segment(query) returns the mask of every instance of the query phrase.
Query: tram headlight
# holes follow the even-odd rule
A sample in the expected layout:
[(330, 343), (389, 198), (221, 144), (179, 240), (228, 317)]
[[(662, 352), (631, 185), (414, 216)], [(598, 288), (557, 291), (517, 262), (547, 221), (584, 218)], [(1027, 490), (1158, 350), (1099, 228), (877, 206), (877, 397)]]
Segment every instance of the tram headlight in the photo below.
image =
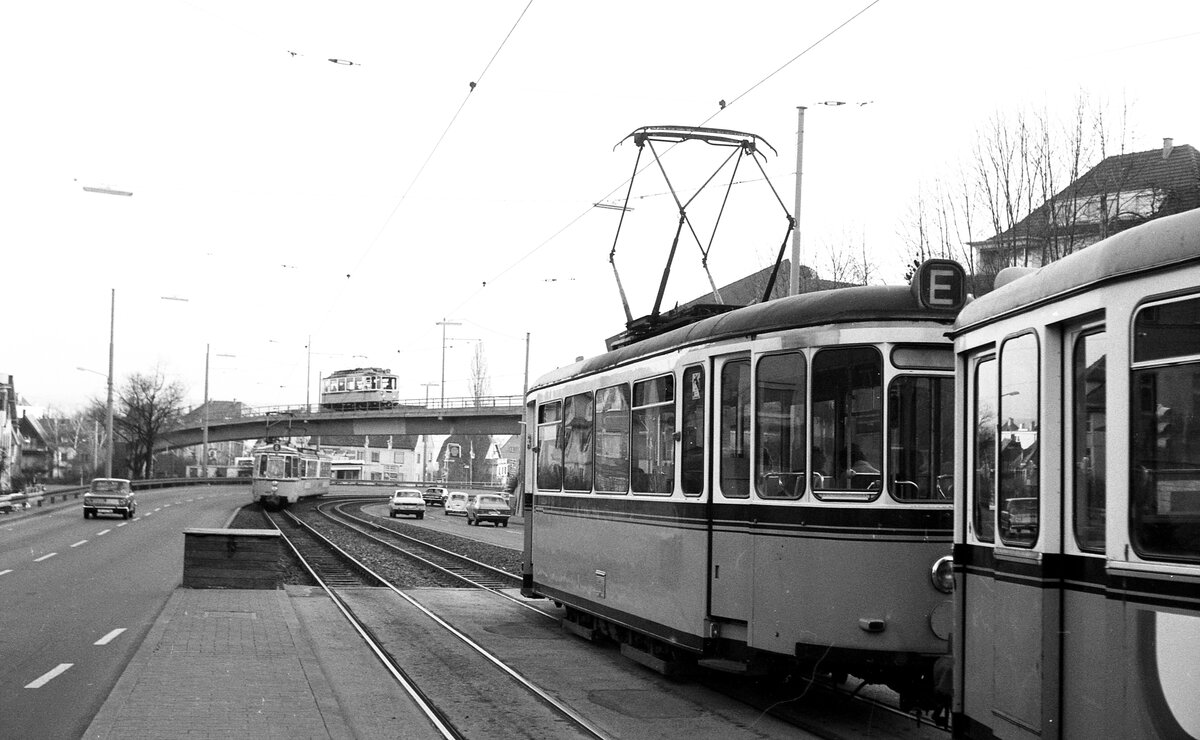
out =
[(952, 556), (943, 556), (936, 561), (931, 570), (931, 580), (934, 587), (941, 592), (948, 594), (953, 592), (954, 588), (953, 565), (953, 560)]

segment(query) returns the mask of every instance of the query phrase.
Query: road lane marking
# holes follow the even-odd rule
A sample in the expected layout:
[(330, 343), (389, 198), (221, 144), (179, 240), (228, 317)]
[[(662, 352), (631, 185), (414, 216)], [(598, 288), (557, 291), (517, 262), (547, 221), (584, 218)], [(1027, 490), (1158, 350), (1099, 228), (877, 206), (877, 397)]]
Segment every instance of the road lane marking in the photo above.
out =
[(81, 540), (81, 541), (74, 543), (69, 547), (74, 548), (82, 545), (87, 543), (89, 541), (87, 540)]
[[(162, 508), (168, 508), (172, 505), (169, 503), (165, 503)], [(157, 512), (157, 509), (156, 510)]]
[(151, 516), (155, 512), (149, 512), (145, 514), (144, 514), (142, 518), (145, 518)]
[(58, 666), (24, 687), (28, 689), (33, 689), (40, 688), (56, 677), (72, 667), (73, 663), (63, 663)]
[(126, 628), (119, 628), (113, 630), (94, 643), (94, 645), (99, 646), (106, 645), (126, 630)]
[(48, 554), (34, 560), (33, 562), (41, 562), (55, 556), (58, 553), (53, 552)]
[(106, 534), (110, 532), (112, 530), (110, 529), (106, 529), (97, 533), (97, 536), (101, 536)]
[(128, 522), (124, 522), (122, 523), (117, 525), (118, 528), (121, 527), (125, 526)]
[(13, 572), (13, 570), (11, 569), (5, 569), (7, 570), (0, 571), (0, 576)]

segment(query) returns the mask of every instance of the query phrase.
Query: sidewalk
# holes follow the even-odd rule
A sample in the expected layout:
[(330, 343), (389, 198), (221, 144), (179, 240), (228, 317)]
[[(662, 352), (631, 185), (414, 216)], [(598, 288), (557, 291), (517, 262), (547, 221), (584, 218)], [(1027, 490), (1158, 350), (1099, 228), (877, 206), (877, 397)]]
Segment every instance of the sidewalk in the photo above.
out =
[(84, 736), (90, 738), (159, 740), (165, 738), (352, 738), (358, 734), (351, 730), (287, 591), (178, 588), (172, 596)]

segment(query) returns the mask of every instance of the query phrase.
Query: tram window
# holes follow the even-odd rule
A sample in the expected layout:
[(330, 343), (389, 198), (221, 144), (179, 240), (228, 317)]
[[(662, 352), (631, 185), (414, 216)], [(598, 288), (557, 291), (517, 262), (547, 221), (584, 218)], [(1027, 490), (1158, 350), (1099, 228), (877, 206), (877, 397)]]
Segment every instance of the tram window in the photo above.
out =
[(1132, 541), (1138, 553), (1147, 557), (1200, 562), (1200, 422), (1200, 306), (1200, 298), (1189, 298), (1142, 308), (1135, 319), (1131, 411), (1131, 495)]
[(1039, 536), (1039, 486), (1040, 464), (1039, 429), (1039, 350), (1037, 336), (1030, 332), (1007, 340), (1001, 347), (998, 443), (998, 482), (997, 493), (999, 532), (1001, 540), (1007, 545), (1032, 546)]
[(590, 491), (592, 487), (592, 477), (593, 463), (592, 456), (593, 400), (590, 392), (569, 397), (564, 402), (564, 419), (563, 486), (565, 490), (576, 491)]
[(976, 364), (974, 372), (973, 414), (971, 431), (974, 474), (972, 481), (972, 518), (975, 534), (981, 541), (994, 542), (995, 510), (994, 506), (997, 427), (996, 401), (998, 392), (995, 358), (990, 357)]
[(560, 443), (561, 429), (561, 401), (541, 405), (538, 410), (538, 438), (537, 477), (536, 482), (538, 490), (560, 490), (562, 483), (562, 463), (563, 451)]
[(803, 495), (806, 463), (806, 365), (804, 356), (798, 353), (765, 356), (759, 360), (756, 371), (755, 412), (756, 450), (755, 475), (756, 489), (759, 497), (794, 499)]
[(630, 420), (629, 387), (625, 384), (600, 389), (596, 393), (594, 414), (596, 433), (594, 472), (595, 490), (604, 492), (627, 493), (629, 489), (629, 440)]
[(672, 493), (674, 489), (675, 451), (674, 439), (675, 425), (674, 376), (669, 375), (650, 380), (634, 383), (633, 388), (631, 449), (632, 455), (632, 490), (636, 493)]
[(820, 350), (812, 362), (812, 479), (816, 495), (821, 498), (868, 500), (878, 496), (882, 480), (882, 357), (873, 347)]
[(720, 448), (720, 467), (719, 471), (721, 492), (727, 497), (749, 497), (749, 453), (751, 409), (750, 400), (750, 365), (748, 360), (726, 362), (721, 371)]
[(705, 430), (705, 390), (704, 367), (699, 366), (686, 369), (683, 374), (682, 384), (681, 455), (681, 486), (684, 494), (699, 494), (703, 492), (704, 480), (704, 451), (706, 439)]
[(888, 472), (889, 490), (896, 500), (911, 502), (947, 503), (953, 501), (953, 414), (954, 410), (953, 377), (901, 376), (892, 381), (889, 393), (889, 449)]
[(1103, 552), (1105, 544), (1106, 496), (1106, 365), (1108, 341), (1104, 330), (1078, 336), (1072, 355), (1072, 441), (1070, 450), (1072, 469), (1074, 516), (1074, 533), (1079, 547), (1084, 551)]

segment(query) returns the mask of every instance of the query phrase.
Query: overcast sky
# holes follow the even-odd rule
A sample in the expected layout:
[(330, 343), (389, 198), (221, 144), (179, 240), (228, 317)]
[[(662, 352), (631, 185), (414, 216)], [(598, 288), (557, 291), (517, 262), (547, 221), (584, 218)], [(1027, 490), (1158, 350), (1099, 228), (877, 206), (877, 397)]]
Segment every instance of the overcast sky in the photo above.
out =
[[(116, 378), (156, 371), (185, 385), (191, 405), (203, 399), (206, 344), (210, 346), (210, 397), (255, 405), (303, 403), (316, 400), (317, 376), (356, 365), (392, 368), (407, 397), (438, 396), (442, 366), (442, 319), (460, 324), (446, 328), (445, 396), (467, 396), (473, 340), (483, 342), (493, 393), (521, 393), (528, 331), (531, 377), (602, 349), (626, 320), (608, 258), (620, 213), (592, 205), (621, 200), (638, 151), (624, 136), (644, 125), (710, 126), (757, 133), (779, 153), (764, 149), (768, 180), (791, 210), (795, 185), (798, 106), (806, 106), (801, 234), (808, 264), (849, 235), (867, 248), (884, 282), (900, 282), (907, 256), (898, 237), (919, 186), (967, 161), (980, 129), (999, 112), (1035, 107), (1065, 117), (1079, 92), (1129, 111), (1128, 151), (1156, 148), (1165, 138), (1200, 146), (1200, 104), (1190, 85), (1200, 40), (1200, 5), (1191, 0), (1128, 2), (826, 0), (822, 2), (551, 2), (544, 0), (297, 2), (194, 0), (39, 2), (6, 5), (0, 20), (0, 90), (6, 115), (0, 146), (0, 235), (5, 313), (0, 365), (27, 403), (69, 411), (105, 394), (112, 289), (116, 288)], [(761, 175), (745, 162), (708, 261), (718, 286), (769, 264), (784, 234), (787, 218)], [(661, 175), (650, 169), (639, 176), (615, 256), (634, 317), (650, 312), (677, 218)], [(664, 305), (701, 296), (707, 285), (695, 242), (682, 243)], [(714, 150), (692, 143), (667, 154), (668, 175), (678, 166), (677, 190), (690, 194)], [(716, 210), (705, 200), (691, 214), (709, 228)], [(129, 197), (85, 192), (84, 186), (130, 191)]]

